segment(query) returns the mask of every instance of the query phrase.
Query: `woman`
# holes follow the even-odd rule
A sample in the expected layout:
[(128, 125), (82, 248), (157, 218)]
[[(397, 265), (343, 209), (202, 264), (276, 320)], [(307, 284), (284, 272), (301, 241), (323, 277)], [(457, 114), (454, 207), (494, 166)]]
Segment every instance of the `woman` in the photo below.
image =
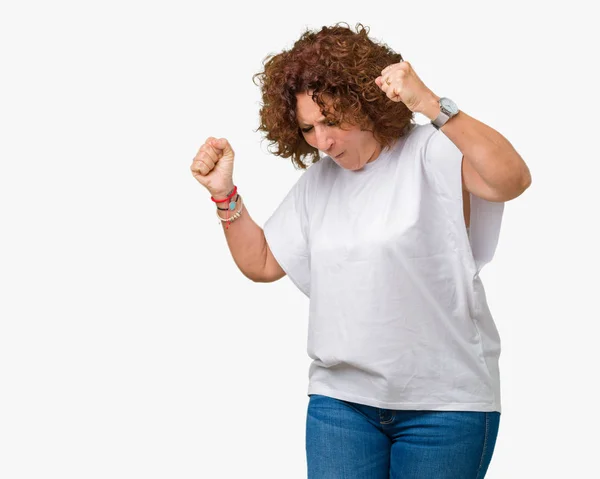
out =
[[(311, 358), (306, 437), (307, 466), (309, 478), (344, 478), (463, 479), (484, 477), (494, 449), (501, 414), (499, 369), (500, 341), (478, 272), (494, 256), (505, 202), (520, 195), (532, 182), (527, 166), (508, 141), (496, 131), (459, 110), (451, 100), (437, 96), (420, 80), (412, 66), (387, 46), (372, 41), (362, 24), (354, 31), (340, 24), (316, 32), (306, 31), (291, 49), (267, 58), (264, 71), (256, 75), (262, 90), (261, 127), (277, 154), (306, 170), (262, 229), (253, 222), (232, 179), (234, 153), (227, 139), (208, 138), (192, 162), (192, 174), (210, 193), (235, 262), (245, 276), (256, 282), (273, 282), (286, 275), (310, 298), (308, 351)], [(418, 126), (412, 119), (417, 111), (432, 121)]]

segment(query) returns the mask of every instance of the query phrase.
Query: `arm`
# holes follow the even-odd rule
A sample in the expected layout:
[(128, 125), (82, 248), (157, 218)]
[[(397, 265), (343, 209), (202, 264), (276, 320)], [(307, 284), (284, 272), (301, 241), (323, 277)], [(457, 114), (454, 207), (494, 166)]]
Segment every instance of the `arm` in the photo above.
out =
[[(462, 168), (463, 188), (474, 195), (489, 201), (502, 202), (518, 197), (531, 183), (530, 173), (522, 158), (502, 135), (488, 126), (460, 111), (457, 115), (450, 119), (440, 130), (454, 143), (463, 154)], [(404, 103), (410, 111), (421, 113), (433, 121), (440, 113), (439, 98), (420, 79), (409, 62), (401, 60), (400, 63), (392, 64), (383, 69), (380, 76), (375, 79), (375, 83), (381, 88), (392, 101)]]
[[(266, 241), (263, 230), (252, 220), (244, 200), (243, 210), (241, 216), (230, 223), (229, 227), (225, 228), (226, 222), (222, 223), (227, 243), (235, 263), (245, 276), (255, 282), (273, 282), (282, 278), (286, 274), (274, 258)], [(217, 211), (222, 218), (226, 218), (226, 212)], [(220, 195), (219, 198), (227, 195)]]
[[(525, 191), (531, 184), (531, 176), (527, 166), (521, 157), (506, 138), (490, 127), (463, 112), (459, 111), (457, 115), (450, 119), (441, 129), (446, 136), (456, 145), (463, 154), (462, 170), (463, 188), (467, 191), (479, 197), (489, 201), (502, 202), (514, 199)], [(434, 95), (429, 98), (420, 112), (432, 120), (436, 118), (440, 110), (438, 102), (440, 98)]]

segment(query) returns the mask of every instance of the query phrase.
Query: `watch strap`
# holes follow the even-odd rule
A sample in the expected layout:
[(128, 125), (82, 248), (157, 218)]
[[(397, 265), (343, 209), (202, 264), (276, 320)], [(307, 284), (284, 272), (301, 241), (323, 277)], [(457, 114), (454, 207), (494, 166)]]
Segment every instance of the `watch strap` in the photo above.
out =
[(437, 129), (441, 128), (450, 118), (444, 111), (440, 109), (440, 112), (438, 116), (431, 122), (433, 126)]
[[(431, 122), (436, 129), (440, 129), (443, 125), (458, 113), (456, 106), (453, 101), (447, 98), (443, 97), (438, 100), (438, 104), (440, 108), (440, 111), (437, 117)], [(451, 109), (446, 108), (443, 103), (444, 99), (445, 100), (455, 107)]]

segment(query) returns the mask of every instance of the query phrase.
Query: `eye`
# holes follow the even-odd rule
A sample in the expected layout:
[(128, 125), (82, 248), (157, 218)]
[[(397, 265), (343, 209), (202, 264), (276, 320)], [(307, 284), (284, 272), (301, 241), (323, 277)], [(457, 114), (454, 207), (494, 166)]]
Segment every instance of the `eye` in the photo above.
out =
[(313, 126), (302, 129), (300, 130), (304, 133), (307, 133), (311, 131), (312, 127)]
[(337, 122), (335, 121), (331, 120), (327, 122), (327, 126), (334, 127), (332, 126), (337, 126)]

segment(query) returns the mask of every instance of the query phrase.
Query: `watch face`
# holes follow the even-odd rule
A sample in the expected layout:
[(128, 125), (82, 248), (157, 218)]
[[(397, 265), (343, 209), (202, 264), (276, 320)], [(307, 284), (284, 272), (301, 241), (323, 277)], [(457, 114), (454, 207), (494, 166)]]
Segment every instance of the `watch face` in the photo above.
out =
[(441, 98), (440, 101), (441, 106), (451, 114), (449, 115), (454, 115), (458, 113), (458, 108), (456, 104), (451, 100), (448, 98)]

